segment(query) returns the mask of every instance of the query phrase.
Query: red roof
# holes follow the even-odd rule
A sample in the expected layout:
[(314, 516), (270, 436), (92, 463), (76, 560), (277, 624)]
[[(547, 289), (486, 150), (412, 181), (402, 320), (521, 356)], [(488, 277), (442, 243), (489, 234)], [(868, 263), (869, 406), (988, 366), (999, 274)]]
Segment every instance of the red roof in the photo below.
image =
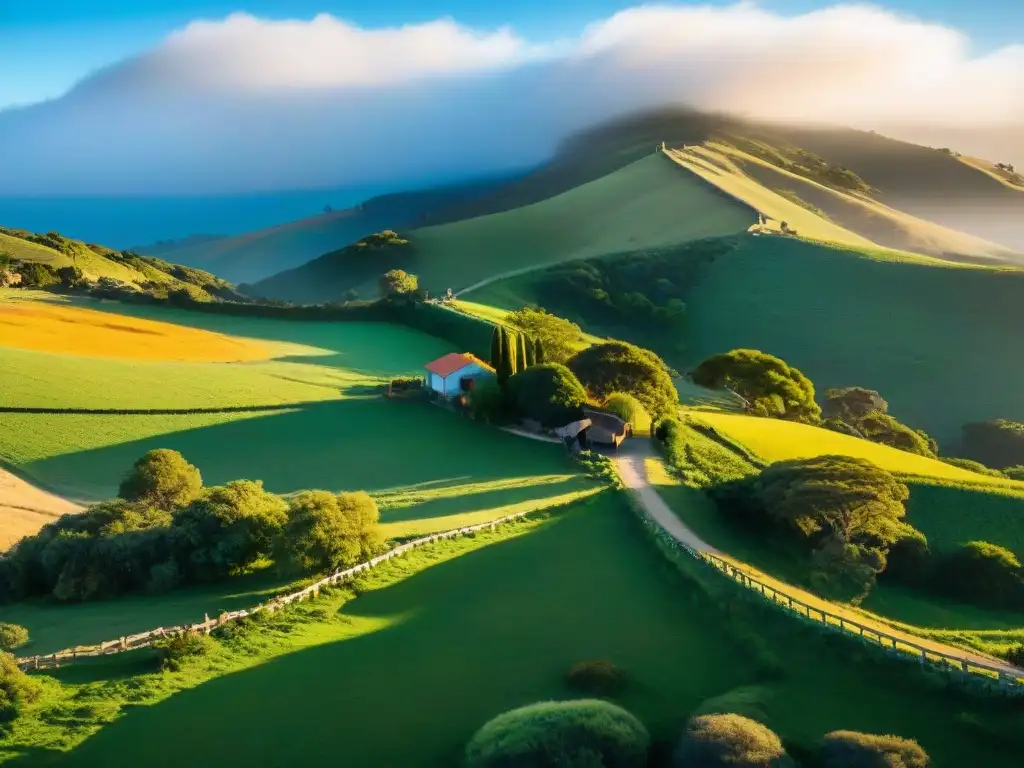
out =
[(427, 364), (425, 369), (432, 373), (442, 377), (446, 377), (472, 364), (479, 364), (487, 370), (489, 367), (470, 354), (462, 353), (449, 353)]

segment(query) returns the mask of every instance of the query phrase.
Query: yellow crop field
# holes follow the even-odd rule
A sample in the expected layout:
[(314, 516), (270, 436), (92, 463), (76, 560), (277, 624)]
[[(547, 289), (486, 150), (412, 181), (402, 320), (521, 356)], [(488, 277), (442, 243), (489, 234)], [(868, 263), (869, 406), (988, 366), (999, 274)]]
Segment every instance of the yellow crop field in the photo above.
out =
[(890, 471), (908, 475), (936, 478), (965, 483), (997, 485), (1024, 490), (1024, 483), (982, 475), (932, 459), (822, 428), (799, 423), (727, 413), (702, 412), (689, 414), (691, 419), (711, 426), (727, 437), (743, 445), (768, 462), (811, 457), (830, 454), (847, 455), (867, 459)]
[(269, 359), (275, 353), (271, 345), (184, 326), (69, 306), (13, 300), (0, 296), (0, 346), (44, 352), (84, 356), (142, 360), (207, 362), (238, 362)]

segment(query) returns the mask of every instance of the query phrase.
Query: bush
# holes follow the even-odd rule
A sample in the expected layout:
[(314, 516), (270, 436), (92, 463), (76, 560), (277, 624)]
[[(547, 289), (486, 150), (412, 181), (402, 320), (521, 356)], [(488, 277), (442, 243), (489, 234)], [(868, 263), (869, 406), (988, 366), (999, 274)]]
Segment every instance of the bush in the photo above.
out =
[(816, 423), (820, 420), (821, 410), (815, 401), (815, 390), (811, 381), (799, 370), (777, 357), (757, 350), (735, 349), (728, 352), (712, 356), (702, 362), (692, 373), (694, 383), (712, 389), (726, 388), (740, 395), (747, 402), (749, 411), (757, 415)]
[(148, 452), (136, 462), (120, 484), (119, 497), (129, 501), (142, 501), (166, 510), (172, 510), (186, 505), (197, 497), (202, 488), (202, 479), (198, 469), (186, 461), (179, 452), (166, 449), (156, 449)]
[(642, 723), (624, 709), (598, 699), (558, 702), (542, 702), (515, 709), (498, 716), (487, 723), (473, 736), (466, 748), (466, 765), (470, 768), (643, 768), (646, 764), (650, 738)]
[(1006, 652), (1005, 657), (1008, 662), (1018, 667), (1024, 668), (1024, 644), (1020, 644)]
[(33, 701), (38, 698), (39, 690), (37, 683), (29, 678), (18, 666), (12, 654), (0, 651), (0, 723), (14, 720), (20, 713), (24, 705)]
[(1024, 464), (1024, 423), (1016, 422), (1004, 419), (996, 419), (988, 421), (966, 424), (962, 430), (962, 454), (989, 467), (1000, 468)]
[(289, 501), (288, 521), (285, 526), (283, 540), (284, 554), (301, 569), (307, 571), (325, 571), (356, 564), (376, 554), (382, 543), (378, 522), (379, 514), (376, 502), (365, 492), (333, 494), (325, 491), (303, 491)]
[(927, 754), (916, 741), (889, 735), (878, 735), (849, 731), (835, 731), (825, 735), (819, 754), (821, 768), (927, 768), (931, 763)]
[(477, 380), (473, 388), (468, 395), (468, 407), (474, 418), (478, 420), (490, 423), (501, 423), (507, 420), (509, 416), (509, 408), (503, 391), (496, 377), (486, 377)]
[(677, 768), (786, 768), (795, 765), (786, 753), (779, 737), (770, 729), (757, 721), (735, 714), (714, 714), (697, 716), (691, 719), (673, 757), (673, 765)]
[(907, 525), (902, 535), (890, 548), (887, 555), (887, 564), (882, 576), (887, 580), (915, 587), (921, 587), (928, 583), (931, 575), (931, 553), (927, 539), (924, 534)]
[(1006, 609), (1024, 608), (1024, 573), (1016, 556), (1005, 548), (985, 541), (973, 541), (965, 544), (957, 550), (945, 556), (936, 568), (933, 581), (936, 589), (942, 593), (955, 599), (989, 608)]
[(1004, 476), (1010, 479), (1024, 481), (1024, 465), (1016, 465), (1014, 466), (1006, 467), (1001, 471)]
[(179, 567), (196, 582), (211, 581), (230, 575), (274, 554), (279, 537), (288, 518), (288, 506), (281, 498), (264, 490), (261, 481), (240, 480), (207, 489), (189, 505), (175, 513), (170, 530), (172, 545), (176, 551)]
[(565, 681), (568, 687), (585, 694), (600, 696), (608, 696), (619, 692), (625, 687), (628, 678), (624, 670), (615, 665), (611, 660), (603, 659), (582, 661), (572, 666), (565, 675)]
[(616, 392), (608, 396), (603, 403), (604, 408), (618, 416), (625, 422), (629, 423), (635, 433), (648, 431), (652, 420), (641, 402), (631, 395), (626, 393)]
[(8, 623), (0, 623), (0, 651), (12, 652), (13, 650), (26, 644), (29, 639), (29, 634), (28, 630), (19, 625)]
[(46, 288), (58, 284), (59, 280), (54, 269), (48, 265), (37, 262), (26, 262), (21, 264), (17, 267), (17, 271), (21, 276), (21, 286), (29, 288)]
[(561, 427), (582, 417), (582, 406), (586, 401), (586, 392), (576, 377), (566, 366), (555, 363), (547, 363), (530, 367), (510, 377), (507, 386), (510, 399), (520, 416), (537, 420), (545, 427)]
[(187, 659), (203, 656), (210, 652), (213, 642), (205, 635), (199, 632), (189, 630), (155, 642), (151, 646), (159, 653), (161, 668), (170, 671), (178, 671)]
[(679, 395), (672, 381), (667, 364), (653, 352), (617, 340), (592, 346), (578, 353), (569, 360), (568, 366), (586, 388), (601, 399), (616, 393), (627, 393), (636, 398), (651, 416), (656, 417), (674, 413), (678, 407)]

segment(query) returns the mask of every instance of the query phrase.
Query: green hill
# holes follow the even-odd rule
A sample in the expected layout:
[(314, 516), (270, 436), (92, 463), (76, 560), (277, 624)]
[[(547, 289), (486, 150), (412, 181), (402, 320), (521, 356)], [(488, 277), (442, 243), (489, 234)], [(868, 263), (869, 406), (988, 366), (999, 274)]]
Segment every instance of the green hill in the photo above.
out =
[(209, 272), (169, 262), (159, 258), (145, 257), (126, 251), (119, 252), (106, 247), (74, 240), (53, 232), (37, 234), (21, 230), (0, 227), (0, 253), (6, 253), (16, 261), (43, 263), (55, 269), (72, 265), (81, 270), (85, 278), (92, 280), (108, 278), (141, 288), (158, 287), (167, 290), (185, 290), (195, 298), (208, 301), (215, 295), (229, 296), (234, 293), (232, 285)]
[(753, 211), (653, 151), (653, 146), (646, 156), (618, 170), (543, 201), (504, 212), (406, 232), (410, 245), (380, 258), (370, 269), (351, 268), (351, 250), (331, 253), (299, 268), (252, 285), (252, 292), (273, 298), (309, 302), (337, 299), (344, 290), (356, 289), (364, 296), (376, 290), (375, 277), (390, 268), (401, 268), (419, 275), (421, 286), (436, 294), (451, 286), (456, 292), (502, 275), (568, 260), (671, 245), (701, 238), (743, 232), (756, 221)]
[(233, 282), (253, 282), (287, 269), (300, 265), (327, 252), (336, 250), (380, 230), (420, 226), (435, 219), (442, 210), (485, 195), (502, 182), (482, 181), (447, 187), (384, 195), (370, 199), (357, 206), (234, 236), (194, 236), (178, 241), (162, 242), (133, 248), (138, 252), (209, 270)]
[[(473, 301), (512, 309), (531, 302), (581, 322), (590, 332), (619, 335), (653, 347), (679, 368), (691, 367), (712, 354), (739, 347), (756, 348), (779, 356), (806, 372), (820, 391), (837, 386), (863, 386), (881, 391), (901, 421), (926, 430), (947, 447), (957, 440), (963, 423), (999, 417), (1024, 419), (1024, 359), (1018, 353), (1020, 328), (1024, 326), (1024, 271), (977, 267), (889, 253), (826, 246), (785, 237), (745, 235), (717, 243), (713, 241), (670, 249), (660, 254), (635, 254), (607, 260), (592, 260), (496, 282), (470, 294)], [(594, 324), (589, 305), (572, 288), (571, 276), (582, 268), (597, 274), (595, 286), (612, 293), (630, 276), (630, 289), (654, 295), (663, 279), (673, 285), (674, 296), (686, 304), (681, 330), (652, 329), (636, 318)]]

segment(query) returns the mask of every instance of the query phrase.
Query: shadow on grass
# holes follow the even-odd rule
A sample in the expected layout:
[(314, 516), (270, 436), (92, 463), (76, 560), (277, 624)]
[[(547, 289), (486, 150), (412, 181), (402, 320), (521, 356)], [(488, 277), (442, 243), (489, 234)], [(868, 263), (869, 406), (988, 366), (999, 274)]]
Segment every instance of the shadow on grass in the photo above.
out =
[[(451, 766), (460, 763), (462, 746), (478, 726), (500, 711), (538, 699), (571, 697), (561, 682), (565, 670), (580, 659), (608, 657), (629, 671), (632, 685), (621, 700), (658, 732), (673, 733), (688, 711), (708, 696), (741, 683), (750, 670), (729, 656), (734, 644), (718, 624), (679, 597), (680, 580), (664, 574), (639, 540), (641, 534), (619, 506), (601, 501), (555, 517), (532, 533), (461, 555), (382, 589), (367, 592), (346, 606), (330, 640), (201, 685), (150, 707), (134, 709), (68, 755), (61, 765), (322, 765), (326, 764)], [(170, 733), (189, 734), (187, 739), (168, 739)]]
[(242, 478), (261, 479), (270, 491), (285, 493), (312, 488), (336, 490), (374, 490), (451, 478), (473, 477), (475, 481), (577, 471), (562, 447), (526, 440), (460, 417), (425, 403), (392, 401), (382, 398), (355, 398), (343, 400), (306, 403), (290, 411), (236, 420), (58, 456), (27, 464), (23, 470), (50, 486), (76, 488), (83, 478), (96, 478), (93, 488), (97, 496), (113, 496), (122, 473), (147, 451), (154, 448), (174, 448), (199, 467), (208, 486)]

